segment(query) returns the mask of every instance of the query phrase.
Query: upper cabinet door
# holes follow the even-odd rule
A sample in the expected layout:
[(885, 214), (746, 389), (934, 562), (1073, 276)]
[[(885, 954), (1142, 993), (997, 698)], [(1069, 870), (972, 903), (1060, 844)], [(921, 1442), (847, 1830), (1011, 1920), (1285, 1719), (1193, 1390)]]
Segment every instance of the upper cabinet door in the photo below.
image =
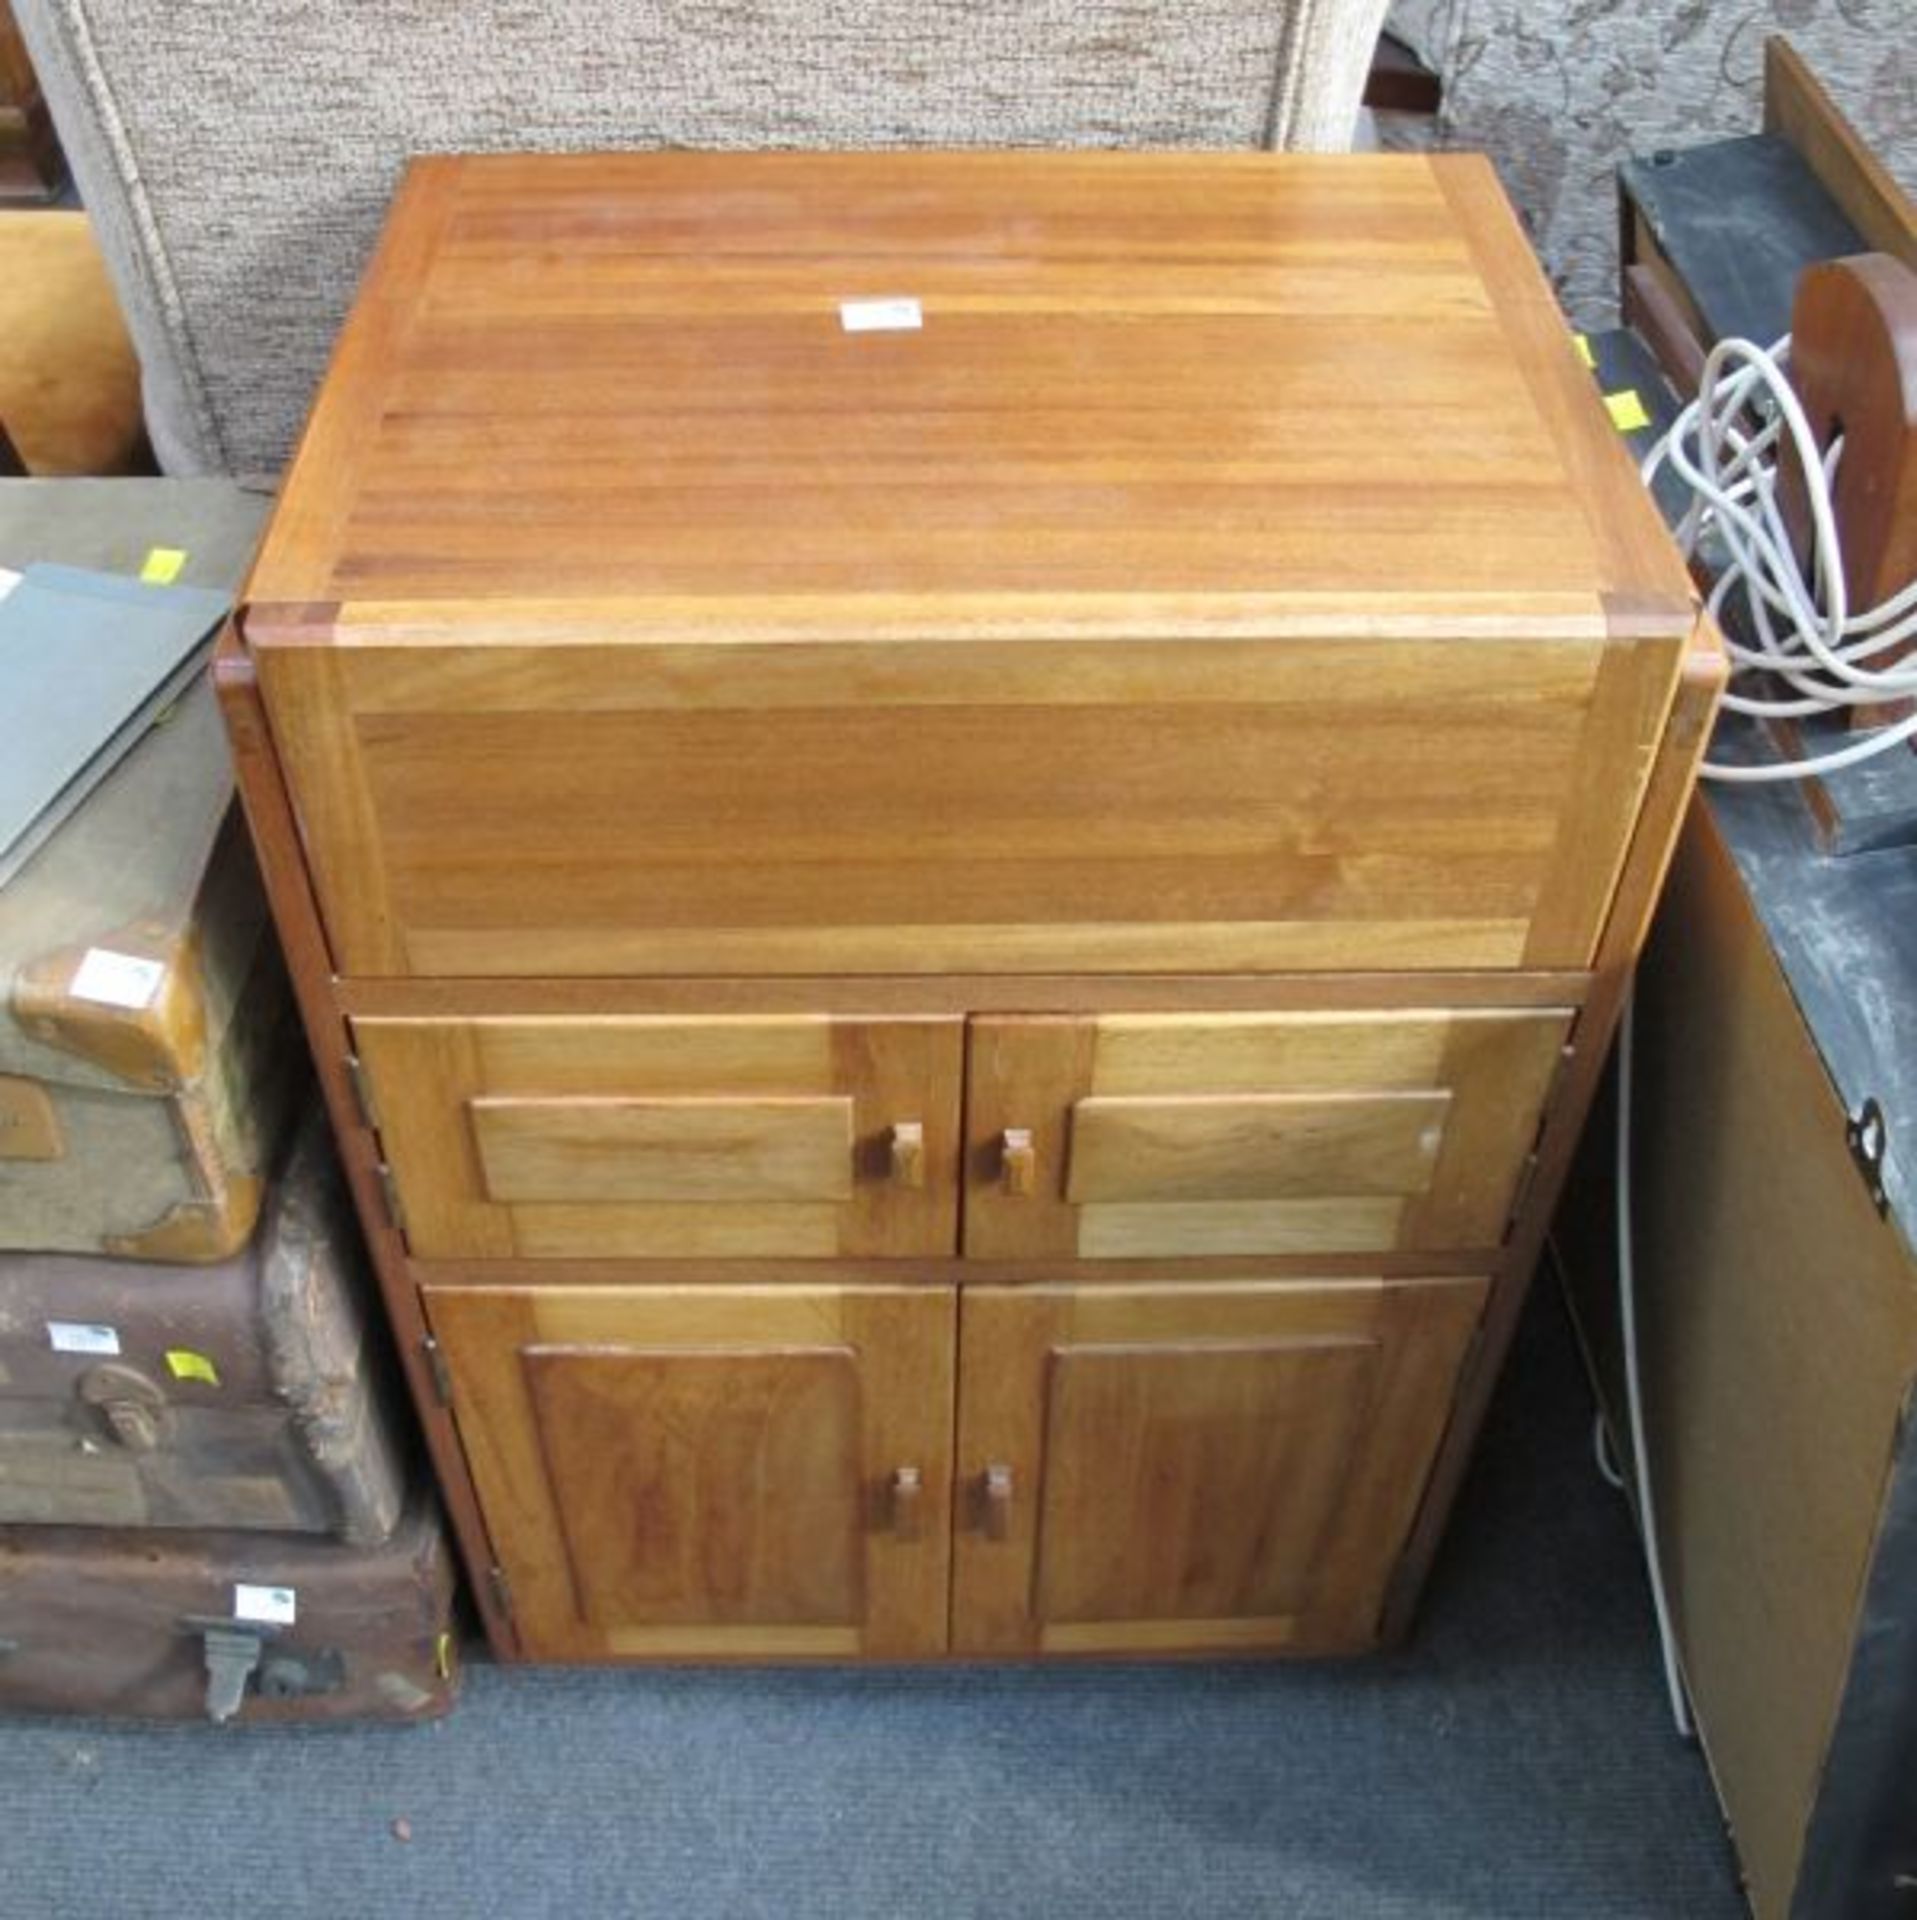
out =
[(956, 1242), (961, 1023), (955, 1019), (864, 1019), (827, 1016), (356, 1019), (353, 1030), (412, 1253), (422, 1258), (950, 1255)]
[(1071, 640), (1073, 613), (1042, 604), (999, 638), (974, 627), (1014, 616), (878, 603), (836, 637), (809, 641), (790, 607), (760, 609), (751, 625), (700, 642), (670, 639), (677, 607), (619, 606), (546, 631), (524, 610), (439, 610), (393, 645), (349, 609), (338, 635), (309, 644), (251, 622), (258, 673), (340, 973), (353, 976), (729, 975), (1581, 968), (1590, 963), (1676, 681), (1678, 644), (1571, 638), (1379, 639), (1354, 630), (1240, 641), (1178, 631), (1179, 604), (1139, 606), (1136, 636)]
[[(425, 157), (411, 167), (289, 476), (239, 614), (341, 973), (454, 977), (1587, 968), (1699, 617), (1694, 585), (1585, 377), (1488, 163), (1285, 155), (890, 153)], [(923, 326), (848, 326), (847, 295), (909, 292)]]
[(1362, 1013), (1251, 1013), (978, 1018), (970, 1038), (964, 1248), (975, 1259), (1493, 1250), (1503, 1239), (1515, 1191), (1571, 1021), (1568, 1010), (1433, 1010)]
[(954, 1330), (952, 1290), (786, 1283), (774, 1287), (426, 1287), (425, 1308), (450, 1370), (454, 1406), (494, 1550), (508, 1580), (524, 1653), (531, 1659), (914, 1656), (944, 1650), (947, 1618)]

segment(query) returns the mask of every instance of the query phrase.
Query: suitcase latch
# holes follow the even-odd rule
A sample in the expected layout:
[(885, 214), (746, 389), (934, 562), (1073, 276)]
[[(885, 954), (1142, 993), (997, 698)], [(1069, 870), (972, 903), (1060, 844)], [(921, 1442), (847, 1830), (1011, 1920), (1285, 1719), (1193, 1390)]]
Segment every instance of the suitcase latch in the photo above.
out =
[(249, 1681), (260, 1666), (267, 1642), (277, 1629), (263, 1623), (237, 1624), (229, 1620), (189, 1619), (182, 1624), (203, 1636), (204, 1662), (207, 1676), (205, 1707), (207, 1718), (218, 1725), (233, 1719), (244, 1699)]
[(94, 1411), (110, 1438), (127, 1450), (138, 1453), (156, 1452), (169, 1436), (169, 1414), (164, 1390), (134, 1368), (110, 1364), (91, 1368), (77, 1380), (75, 1390), (80, 1401)]

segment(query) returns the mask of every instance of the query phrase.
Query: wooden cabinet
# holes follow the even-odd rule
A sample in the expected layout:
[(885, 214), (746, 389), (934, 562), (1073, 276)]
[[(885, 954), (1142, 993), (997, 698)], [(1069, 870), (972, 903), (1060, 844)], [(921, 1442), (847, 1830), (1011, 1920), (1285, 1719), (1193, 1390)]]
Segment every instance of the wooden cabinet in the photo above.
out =
[[(430, 157), (409, 169), (217, 664), (247, 806), (348, 1167), (488, 1632), (502, 1657), (600, 1659), (1351, 1650), (1402, 1631), (1464, 1464), (1620, 1004), (1724, 668), (1712, 632), (1484, 161), (1466, 156), (897, 153)], [(873, 330), (843, 306), (878, 292), (918, 324)]]
[(797, 1278), (775, 1287), (428, 1287), (425, 1309), (441, 1350), (525, 1651), (538, 1658), (928, 1655), (946, 1646), (955, 1296), (950, 1288), (880, 1287)]
[(1238, 1276), (1200, 1284), (1145, 1283), (968, 1288), (962, 1313), (958, 1440), (960, 1507), (953, 1599), (953, 1649), (973, 1653), (1350, 1649), (1369, 1639), (1449, 1409), (1461, 1360), (1485, 1299), (1484, 1281), (1276, 1283)]

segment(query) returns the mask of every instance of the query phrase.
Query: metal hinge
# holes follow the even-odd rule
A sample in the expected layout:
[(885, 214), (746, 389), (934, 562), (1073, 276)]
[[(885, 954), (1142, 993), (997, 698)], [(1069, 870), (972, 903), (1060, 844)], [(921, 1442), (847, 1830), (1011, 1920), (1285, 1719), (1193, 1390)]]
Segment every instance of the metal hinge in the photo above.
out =
[(371, 1087), (363, 1061), (355, 1052), (348, 1051), (345, 1056), (345, 1065), (362, 1123), (370, 1131), (378, 1133), (379, 1121)]
[(393, 1228), (404, 1236), (407, 1229), (405, 1213), (399, 1189), (391, 1166), (382, 1160), (376, 1163), (376, 1173), (379, 1180), (386, 1210)]
[(431, 1376), (436, 1399), (441, 1407), (450, 1408), (453, 1403), (453, 1381), (443, 1350), (435, 1337), (431, 1333), (421, 1336), (419, 1344), (420, 1352)]
[(1868, 1194), (1880, 1217), (1888, 1217), (1889, 1199), (1883, 1177), (1888, 1142), (1887, 1123), (1879, 1102), (1873, 1097), (1866, 1097), (1856, 1114), (1846, 1120), (1846, 1142), (1853, 1160), (1864, 1180)]
[(489, 1568), (488, 1582), (496, 1611), (508, 1621), (513, 1617), (513, 1599), (507, 1576), (502, 1566), (495, 1564)]

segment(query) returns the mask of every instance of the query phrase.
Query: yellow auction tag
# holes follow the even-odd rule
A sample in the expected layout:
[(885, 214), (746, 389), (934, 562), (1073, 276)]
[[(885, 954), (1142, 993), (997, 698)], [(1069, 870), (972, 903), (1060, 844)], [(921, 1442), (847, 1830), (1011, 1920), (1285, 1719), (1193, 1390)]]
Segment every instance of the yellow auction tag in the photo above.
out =
[(165, 1357), (169, 1368), (174, 1377), (181, 1380), (194, 1379), (216, 1388), (220, 1383), (217, 1369), (209, 1357), (191, 1350), (167, 1350)]
[(154, 546), (147, 554), (140, 572), (141, 581), (151, 584), (170, 584), (177, 579), (188, 558), (187, 551)]
[(1614, 425), (1621, 432), (1629, 432), (1650, 426), (1652, 422), (1636, 389), (1625, 389), (1604, 396), (1604, 403)]

